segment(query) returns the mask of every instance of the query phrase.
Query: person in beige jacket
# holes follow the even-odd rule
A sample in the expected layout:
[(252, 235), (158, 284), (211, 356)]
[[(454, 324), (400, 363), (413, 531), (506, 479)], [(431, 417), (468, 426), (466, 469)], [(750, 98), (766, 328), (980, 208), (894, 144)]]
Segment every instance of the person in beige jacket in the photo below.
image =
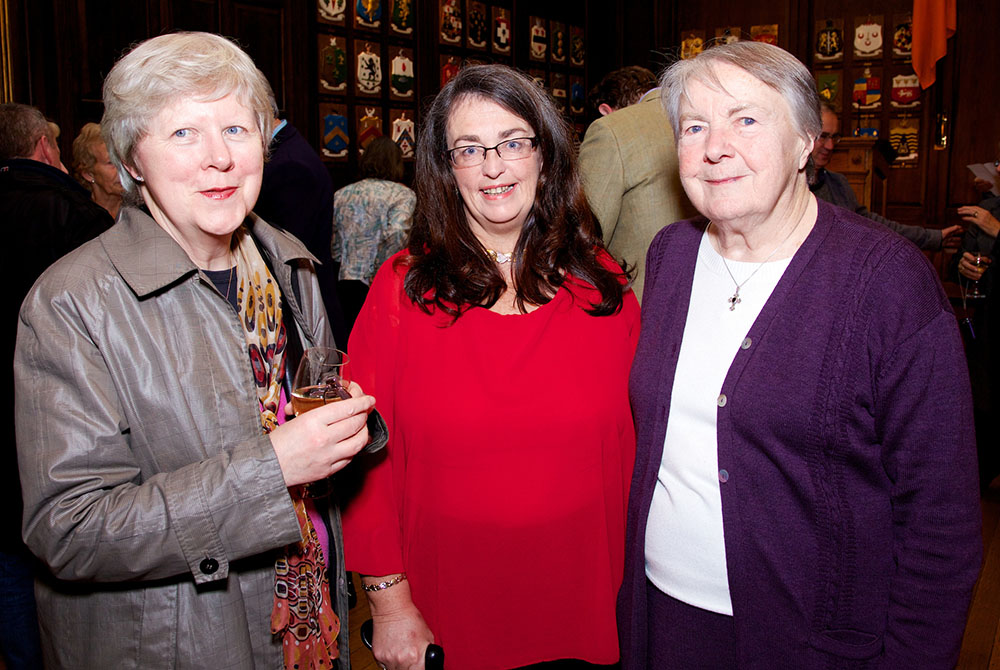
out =
[[(620, 101), (591, 100), (599, 106), (608, 105), (607, 114), (590, 124), (580, 149), (580, 166), (587, 198), (602, 227), (605, 245), (616, 260), (623, 260), (635, 270), (634, 291), (641, 302), (647, 250), (654, 236), (662, 227), (696, 214), (682, 188), (678, 174), (678, 163), (674, 139), (661, 103), (659, 88), (644, 93), (637, 103), (612, 111)], [(604, 79), (616, 77), (617, 70)]]

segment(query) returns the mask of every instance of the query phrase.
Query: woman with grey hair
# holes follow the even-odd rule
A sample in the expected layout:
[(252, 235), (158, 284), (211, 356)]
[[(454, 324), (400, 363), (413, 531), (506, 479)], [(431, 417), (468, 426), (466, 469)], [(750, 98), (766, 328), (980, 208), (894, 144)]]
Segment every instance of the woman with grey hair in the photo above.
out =
[(287, 421), (285, 376), (297, 348), (333, 344), (311, 257), (298, 240), (269, 226), (250, 211), (258, 194), (271, 120), (266, 80), (247, 55), (226, 39), (204, 33), (176, 33), (147, 40), (118, 61), (105, 82), (103, 130), (129, 199), (114, 228), (60, 260), (44, 274), (22, 305), (14, 364), (17, 383), (15, 414), (25, 505), (24, 538), (50, 571), (36, 584), (46, 667), (328, 668), (349, 665), (339, 514), (331, 501), (305, 486), (341, 470), (369, 441), (368, 417), (375, 400), (353, 385), (353, 396)]
[(816, 200), (807, 187), (806, 166), (820, 129), (819, 102), (811, 75), (793, 56), (769, 44), (742, 42), (715, 47), (670, 67), (662, 77), (665, 103), (677, 140), (681, 183), (704, 218), (678, 222), (662, 230), (649, 248), (640, 340), (629, 382), (638, 443), (628, 514), (626, 569), (617, 609), (624, 668), (954, 668), (981, 551), (969, 385), (954, 315), (933, 269), (915, 247), (872, 221)]

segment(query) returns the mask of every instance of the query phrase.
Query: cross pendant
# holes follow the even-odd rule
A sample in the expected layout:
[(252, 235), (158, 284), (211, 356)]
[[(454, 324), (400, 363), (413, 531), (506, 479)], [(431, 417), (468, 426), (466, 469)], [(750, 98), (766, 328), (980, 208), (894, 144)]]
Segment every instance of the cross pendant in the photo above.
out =
[(727, 300), (730, 304), (729, 311), (735, 311), (735, 306), (741, 302), (741, 298), (739, 296), (739, 289), (737, 289), (735, 293)]

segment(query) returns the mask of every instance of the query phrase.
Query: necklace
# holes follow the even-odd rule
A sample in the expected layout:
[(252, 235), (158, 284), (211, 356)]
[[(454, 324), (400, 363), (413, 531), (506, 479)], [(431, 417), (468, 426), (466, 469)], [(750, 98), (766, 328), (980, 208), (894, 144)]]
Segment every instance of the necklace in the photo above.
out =
[(514, 252), (506, 253), (499, 252), (491, 249), (485, 249), (487, 256), (493, 261), (499, 264), (504, 264), (513, 260)]
[[(740, 294), (740, 290), (777, 252), (790, 238), (802, 221), (801, 217), (788, 234), (756, 268), (741, 282), (737, 282), (729, 267), (724, 255), (720, 252), (719, 255), (728, 274), (736, 287), (733, 295), (727, 299), (729, 305), (729, 311), (734, 311), (736, 307), (741, 301)], [(710, 221), (706, 231), (713, 223)]]

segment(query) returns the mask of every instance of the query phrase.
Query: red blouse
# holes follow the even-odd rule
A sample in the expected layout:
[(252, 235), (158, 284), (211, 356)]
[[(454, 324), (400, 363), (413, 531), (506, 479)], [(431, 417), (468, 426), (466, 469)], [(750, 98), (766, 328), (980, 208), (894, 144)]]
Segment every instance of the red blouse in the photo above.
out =
[(629, 291), (620, 313), (596, 318), (584, 311), (599, 295), (592, 287), (561, 288), (550, 302), (525, 315), (503, 315), (475, 307), (452, 324), (445, 314), (428, 315), (410, 302), (403, 292), (405, 269), (392, 267), (397, 254), (379, 270), (353, 331), (349, 346), (353, 378), (373, 395), (391, 430), (387, 459), (369, 471), (360, 495), (344, 508), (344, 529), (348, 569), (375, 575), (407, 571), (413, 599), (446, 654), (449, 667), (465, 670), (499, 670), (565, 657), (609, 665), (619, 658), (614, 606), (623, 571), (626, 506), (635, 450), (635, 438), (626, 385), (639, 330), (639, 306)]

